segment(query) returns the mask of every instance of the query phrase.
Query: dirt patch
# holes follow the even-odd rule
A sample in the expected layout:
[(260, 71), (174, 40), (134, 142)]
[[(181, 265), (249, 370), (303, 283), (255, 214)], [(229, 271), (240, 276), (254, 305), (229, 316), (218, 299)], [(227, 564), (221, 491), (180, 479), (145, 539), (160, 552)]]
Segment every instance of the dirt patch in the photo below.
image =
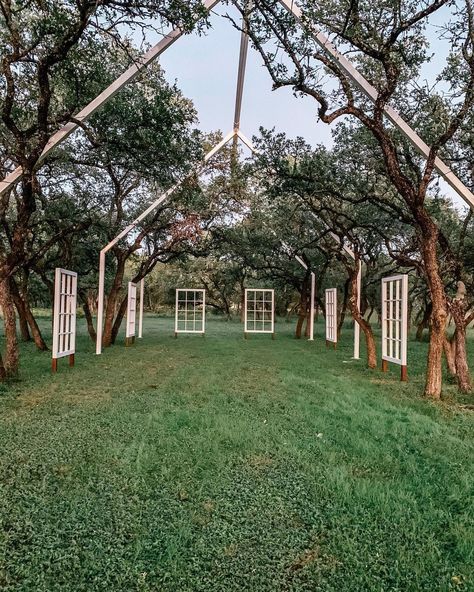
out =
[(291, 572), (295, 572), (300, 570), (304, 568), (310, 564), (318, 560), (320, 551), (318, 546), (314, 548), (304, 551), (304, 553), (295, 559), (293, 563), (290, 565), (289, 570)]
[(262, 470), (267, 468), (273, 465), (274, 461), (272, 458), (266, 455), (255, 455), (250, 457), (246, 460), (246, 464), (251, 468), (255, 470)]
[(295, 574), (308, 567), (314, 564), (321, 570), (333, 570), (343, 564), (334, 557), (334, 556), (323, 553), (319, 545), (315, 545), (313, 548), (307, 549), (292, 562), (289, 567), (288, 570), (290, 574)]
[(224, 548), (224, 549), (223, 553), (225, 557), (234, 557), (237, 553), (238, 548), (236, 544), (233, 543)]

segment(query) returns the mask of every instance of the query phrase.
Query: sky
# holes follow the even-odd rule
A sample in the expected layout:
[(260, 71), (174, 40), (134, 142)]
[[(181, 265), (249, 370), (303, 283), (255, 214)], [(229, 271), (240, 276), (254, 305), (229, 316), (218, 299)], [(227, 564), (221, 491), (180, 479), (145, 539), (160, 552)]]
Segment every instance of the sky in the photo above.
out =
[[(238, 12), (231, 6), (218, 6), (210, 18), (211, 29), (201, 36), (195, 34), (182, 37), (160, 56), (160, 61), (168, 81), (177, 83), (184, 95), (193, 101), (199, 117), (198, 128), (205, 132), (220, 130), (225, 134), (232, 129), (234, 110), (240, 38), (240, 32), (234, 29), (230, 21), (221, 15), (228, 12), (238, 20)], [(270, 77), (256, 51), (249, 46), (241, 119), (241, 131), (249, 138), (259, 134), (260, 127), (286, 133), (291, 138), (301, 136), (312, 145), (321, 144), (331, 145), (331, 127), (318, 121), (317, 112), (318, 105), (314, 99), (294, 95), (291, 89), (283, 88), (273, 91)], [(437, 29), (449, 19), (449, 9), (445, 8), (438, 11), (431, 20), (427, 33), (434, 57), (423, 69), (420, 82), (425, 79), (431, 84), (443, 67), (449, 48), (447, 42), (438, 40)], [(452, 197), (457, 206), (463, 203), (445, 182), (441, 183), (444, 192)], [(151, 35), (146, 42), (153, 44), (159, 40)]]
[[(168, 80), (177, 82), (184, 95), (193, 100), (199, 116), (199, 128), (203, 131), (208, 132), (220, 129), (224, 134), (232, 130), (233, 122), (240, 40), (240, 34), (227, 19), (218, 16), (218, 13), (235, 10), (230, 7), (224, 7), (216, 9), (211, 18), (212, 29), (204, 36), (190, 35), (180, 39), (160, 57), (160, 63), (164, 69)], [(261, 58), (256, 51), (249, 47), (241, 120), (241, 128), (244, 134), (250, 138), (258, 132), (260, 126), (270, 129), (274, 127), (279, 131), (283, 131), (292, 137), (302, 136), (312, 144), (330, 142), (331, 135), (327, 125), (317, 122), (317, 104), (312, 98), (296, 98), (290, 89), (280, 89), (273, 92), (270, 77), (262, 64)]]

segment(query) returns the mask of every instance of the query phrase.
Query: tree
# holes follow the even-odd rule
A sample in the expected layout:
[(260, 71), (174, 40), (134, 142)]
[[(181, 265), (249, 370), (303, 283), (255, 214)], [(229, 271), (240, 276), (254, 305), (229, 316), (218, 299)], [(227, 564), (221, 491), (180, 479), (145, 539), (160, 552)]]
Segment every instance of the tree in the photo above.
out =
[[(441, 396), (442, 380), (441, 365), (445, 327), (448, 314), (448, 302), (438, 262), (439, 227), (426, 205), (428, 189), (436, 177), (435, 158), (447, 151), (472, 111), (474, 103), (474, 22), (472, 1), (468, 0), (456, 6), (451, 5), (452, 15), (443, 31), (452, 46), (448, 66), (438, 77), (449, 88), (444, 94), (441, 88), (436, 92), (420, 92), (410, 87), (410, 83), (429, 58), (428, 45), (424, 32), (429, 16), (448, 4), (448, 0), (425, 2), (386, 1), (363, 4), (351, 2), (343, 11), (339, 2), (302, 2), (302, 31), (276, 0), (256, 0), (252, 12), (246, 12), (245, 3), (237, 3), (246, 21), (253, 44), (259, 51), (272, 78), (274, 87), (291, 86), (295, 91), (313, 97), (319, 105), (318, 115), (323, 122), (330, 124), (343, 117), (353, 118), (375, 139), (381, 154), (387, 176), (410, 212), (415, 225), (432, 303), (430, 343), (426, 374), (425, 395), (437, 398)], [(318, 23), (330, 34), (337, 49), (342, 52), (350, 50), (362, 72), (376, 88), (378, 95), (373, 104), (354, 86), (344, 70), (315, 44), (312, 34), (312, 23)], [(424, 163), (384, 116), (385, 107), (395, 103), (401, 114), (418, 128), (431, 147), (428, 159)], [(423, 122), (423, 130), (415, 114), (424, 114), (434, 105), (435, 117)]]
[[(38, 5), (25, 4), (17, 7), (7, 0), (1, 2), (0, 45), (2, 56), (0, 71), (1, 114), (0, 135), (2, 142), (1, 160), (5, 173), (21, 165), (23, 173), (20, 185), (4, 195), (0, 203), (0, 219), (7, 220), (13, 230), (1, 244), (0, 261), (0, 292), (5, 311), (13, 310), (10, 277), (27, 263), (27, 241), (40, 210), (42, 195), (38, 170), (42, 162), (41, 155), (53, 130), (73, 119), (73, 114), (102, 90), (94, 82), (103, 81), (102, 67), (114, 62), (114, 52), (130, 53), (128, 61), (135, 58), (129, 41), (120, 34), (121, 26), (150, 27), (143, 22), (157, 22), (157, 28), (171, 24), (179, 25), (185, 31), (191, 30), (196, 19), (203, 16), (201, 3), (196, 0), (186, 3), (176, 0), (146, 0), (130, 3), (121, 3), (114, 0), (67, 2), (52, 1)], [(18, 370), (18, 355), (14, 322), (5, 325), (7, 352), (4, 366), (6, 375), (15, 375)], [(118, 74), (109, 69), (107, 73), (111, 82)], [(98, 54), (105, 58), (102, 64), (95, 58)]]

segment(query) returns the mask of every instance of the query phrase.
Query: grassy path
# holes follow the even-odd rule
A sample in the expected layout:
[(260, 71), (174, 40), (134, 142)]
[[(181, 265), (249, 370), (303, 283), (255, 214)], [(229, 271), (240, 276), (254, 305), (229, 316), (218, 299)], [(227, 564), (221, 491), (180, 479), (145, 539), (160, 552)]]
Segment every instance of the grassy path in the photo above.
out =
[(387, 376), (365, 370), (363, 364), (350, 360), (351, 338), (349, 331), (338, 352), (325, 351), (320, 331), (316, 343), (292, 340), (290, 326), (279, 322), (276, 342), (262, 336), (243, 341), (239, 324), (210, 321), (206, 338), (185, 335), (173, 340), (171, 319), (148, 319), (145, 339), (132, 348), (117, 346), (95, 358), (92, 344), (81, 336), (75, 370), (61, 366), (58, 376), (49, 376), (49, 357), (25, 347), (23, 381), (0, 396), (0, 589), (7, 591), (120, 591), (213, 592), (474, 590), (474, 413), (460, 410), (451, 388), (447, 388), (447, 402), (436, 406), (419, 398), (425, 345), (410, 344), (410, 384), (400, 385), (396, 371)]

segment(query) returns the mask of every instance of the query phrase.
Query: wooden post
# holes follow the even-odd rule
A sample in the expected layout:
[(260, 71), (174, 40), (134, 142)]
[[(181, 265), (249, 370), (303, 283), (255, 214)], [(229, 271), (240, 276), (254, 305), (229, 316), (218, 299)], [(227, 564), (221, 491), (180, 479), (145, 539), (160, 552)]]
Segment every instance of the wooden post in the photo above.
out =
[(402, 365), (401, 368), (401, 381), (403, 382), (407, 382), (408, 380), (408, 376), (407, 367), (406, 365)]
[(388, 361), (386, 360), (382, 360), (382, 369), (381, 367), (382, 372), (388, 372)]
[(57, 371), (57, 363), (58, 359), (56, 358), (52, 358), (52, 373), (56, 373)]
[(69, 365), (70, 367), (74, 367), (75, 363), (75, 354), (70, 354), (69, 357)]

